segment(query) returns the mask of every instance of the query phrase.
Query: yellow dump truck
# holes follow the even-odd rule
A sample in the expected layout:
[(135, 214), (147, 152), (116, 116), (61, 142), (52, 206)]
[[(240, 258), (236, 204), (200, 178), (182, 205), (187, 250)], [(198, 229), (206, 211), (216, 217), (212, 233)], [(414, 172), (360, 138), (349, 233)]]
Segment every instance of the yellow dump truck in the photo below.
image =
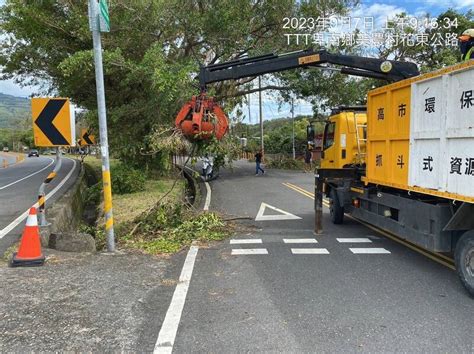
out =
[[(331, 199), (331, 216), (334, 223), (342, 223), (345, 212), (431, 251), (454, 254), (458, 272), (463, 283), (470, 293), (474, 295), (474, 97), (474, 60), (429, 74), (420, 76), (418, 66), (414, 63), (333, 53), (323, 50), (308, 49), (284, 54), (271, 53), (253, 57), (247, 57), (200, 67), (199, 78), (200, 94), (194, 98), (193, 111), (185, 119), (197, 133), (202, 130), (202, 107), (217, 104), (207, 96), (208, 84), (230, 80), (235, 80), (294, 69), (310, 69), (336, 70), (343, 74), (385, 80), (392, 83), (368, 93), (368, 107), (350, 107), (336, 111), (325, 127), (322, 166), (316, 173), (316, 230), (321, 230), (323, 193)], [(308, 128), (308, 135), (315, 131)]]
[(345, 213), (387, 231), (413, 244), (454, 259), (457, 272), (463, 284), (470, 294), (474, 296), (474, 60), (404, 80), (372, 90), (368, 94), (367, 107), (342, 107), (332, 115), (326, 124), (324, 133), (321, 166), (316, 175), (316, 202), (317, 224), (322, 212), (322, 198), (324, 194), (329, 198), (331, 221), (336, 224), (342, 224)]

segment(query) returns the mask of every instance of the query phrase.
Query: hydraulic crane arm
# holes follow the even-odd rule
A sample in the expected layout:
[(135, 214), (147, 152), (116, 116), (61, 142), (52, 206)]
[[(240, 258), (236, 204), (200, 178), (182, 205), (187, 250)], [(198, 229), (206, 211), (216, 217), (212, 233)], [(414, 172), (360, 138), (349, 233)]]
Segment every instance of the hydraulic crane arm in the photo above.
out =
[(192, 98), (179, 112), (175, 121), (176, 127), (180, 129), (187, 138), (194, 140), (204, 140), (214, 136), (221, 140), (228, 130), (228, 121), (222, 109), (210, 98), (206, 94), (206, 86), (211, 83), (228, 80), (234, 80), (298, 68), (311, 67), (325, 68), (324, 64), (337, 65), (341, 68), (331, 68), (345, 74), (366, 77), (381, 79), (389, 81), (397, 81), (419, 75), (417, 64), (411, 63), (329, 53), (323, 50), (319, 51), (309, 49), (280, 55), (271, 54), (235, 60), (201, 67), (199, 75), (200, 94)]
[(205, 66), (200, 67), (199, 80), (201, 91), (205, 91), (207, 84), (227, 80), (234, 79), (233, 80), (303, 67), (319, 67), (326, 63), (341, 66), (340, 72), (350, 75), (382, 79), (389, 81), (397, 81), (419, 75), (417, 65), (413, 63), (394, 61), (363, 57), (329, 53), (326, 50), (316, 51), (310, 49), (278, 55), (274, 54), (270, 54)]

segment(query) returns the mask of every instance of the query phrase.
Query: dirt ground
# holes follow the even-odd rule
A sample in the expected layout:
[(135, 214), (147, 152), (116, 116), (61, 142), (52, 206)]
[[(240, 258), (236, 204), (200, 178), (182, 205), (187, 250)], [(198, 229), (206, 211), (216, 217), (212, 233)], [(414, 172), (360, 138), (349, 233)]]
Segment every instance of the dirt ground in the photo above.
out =
[(103, 253), (89, 254), (66, 253), (46, 249), (47, 262), (44, 266), (35, 268), (9, 268), (6, 262), (0, 262), (0, 352), (25, 351), (119, 351), (130, 351), (147, 352), (152, 350), (180, 271), (179, 266), (182, 262), (183, 252), (171, 258), (156, 257), (122, 252), (112, 255)]

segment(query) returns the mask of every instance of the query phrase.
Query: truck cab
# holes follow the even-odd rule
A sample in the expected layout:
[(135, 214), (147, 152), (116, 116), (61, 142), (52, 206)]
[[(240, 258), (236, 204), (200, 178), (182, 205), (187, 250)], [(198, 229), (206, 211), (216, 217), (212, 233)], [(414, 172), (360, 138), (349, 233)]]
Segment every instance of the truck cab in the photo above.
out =
[(331, 116), (326, 123), (323, 136), (323, 142), (321, 158), (321, 168), (328, 169), (338, 169), (350, 166), (362, 166), (365, 164), (366, 146), (366, 133), (367, 115), (365, 106), (353, 106), (349, 107), (343, 106), (332, 110)]

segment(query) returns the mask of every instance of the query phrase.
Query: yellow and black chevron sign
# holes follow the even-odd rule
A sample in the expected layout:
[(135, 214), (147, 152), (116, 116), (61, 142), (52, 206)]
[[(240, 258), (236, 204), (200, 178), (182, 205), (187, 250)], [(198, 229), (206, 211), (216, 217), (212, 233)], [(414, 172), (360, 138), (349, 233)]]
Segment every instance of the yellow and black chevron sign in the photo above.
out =
[(65, 98), (31, 98), (32, 109), (33, 129), (35, 145), (39, 147), (70, 146), (75, 146), (75, 122), (74, 111), (71, 107), (69, 99)]
[(89, 129), (83, 129), (82, 128), (80, 140), (79, 138), (78, 143), (81, 146), (95, 145), (95, 136), (91, 134), (90, 133)]

